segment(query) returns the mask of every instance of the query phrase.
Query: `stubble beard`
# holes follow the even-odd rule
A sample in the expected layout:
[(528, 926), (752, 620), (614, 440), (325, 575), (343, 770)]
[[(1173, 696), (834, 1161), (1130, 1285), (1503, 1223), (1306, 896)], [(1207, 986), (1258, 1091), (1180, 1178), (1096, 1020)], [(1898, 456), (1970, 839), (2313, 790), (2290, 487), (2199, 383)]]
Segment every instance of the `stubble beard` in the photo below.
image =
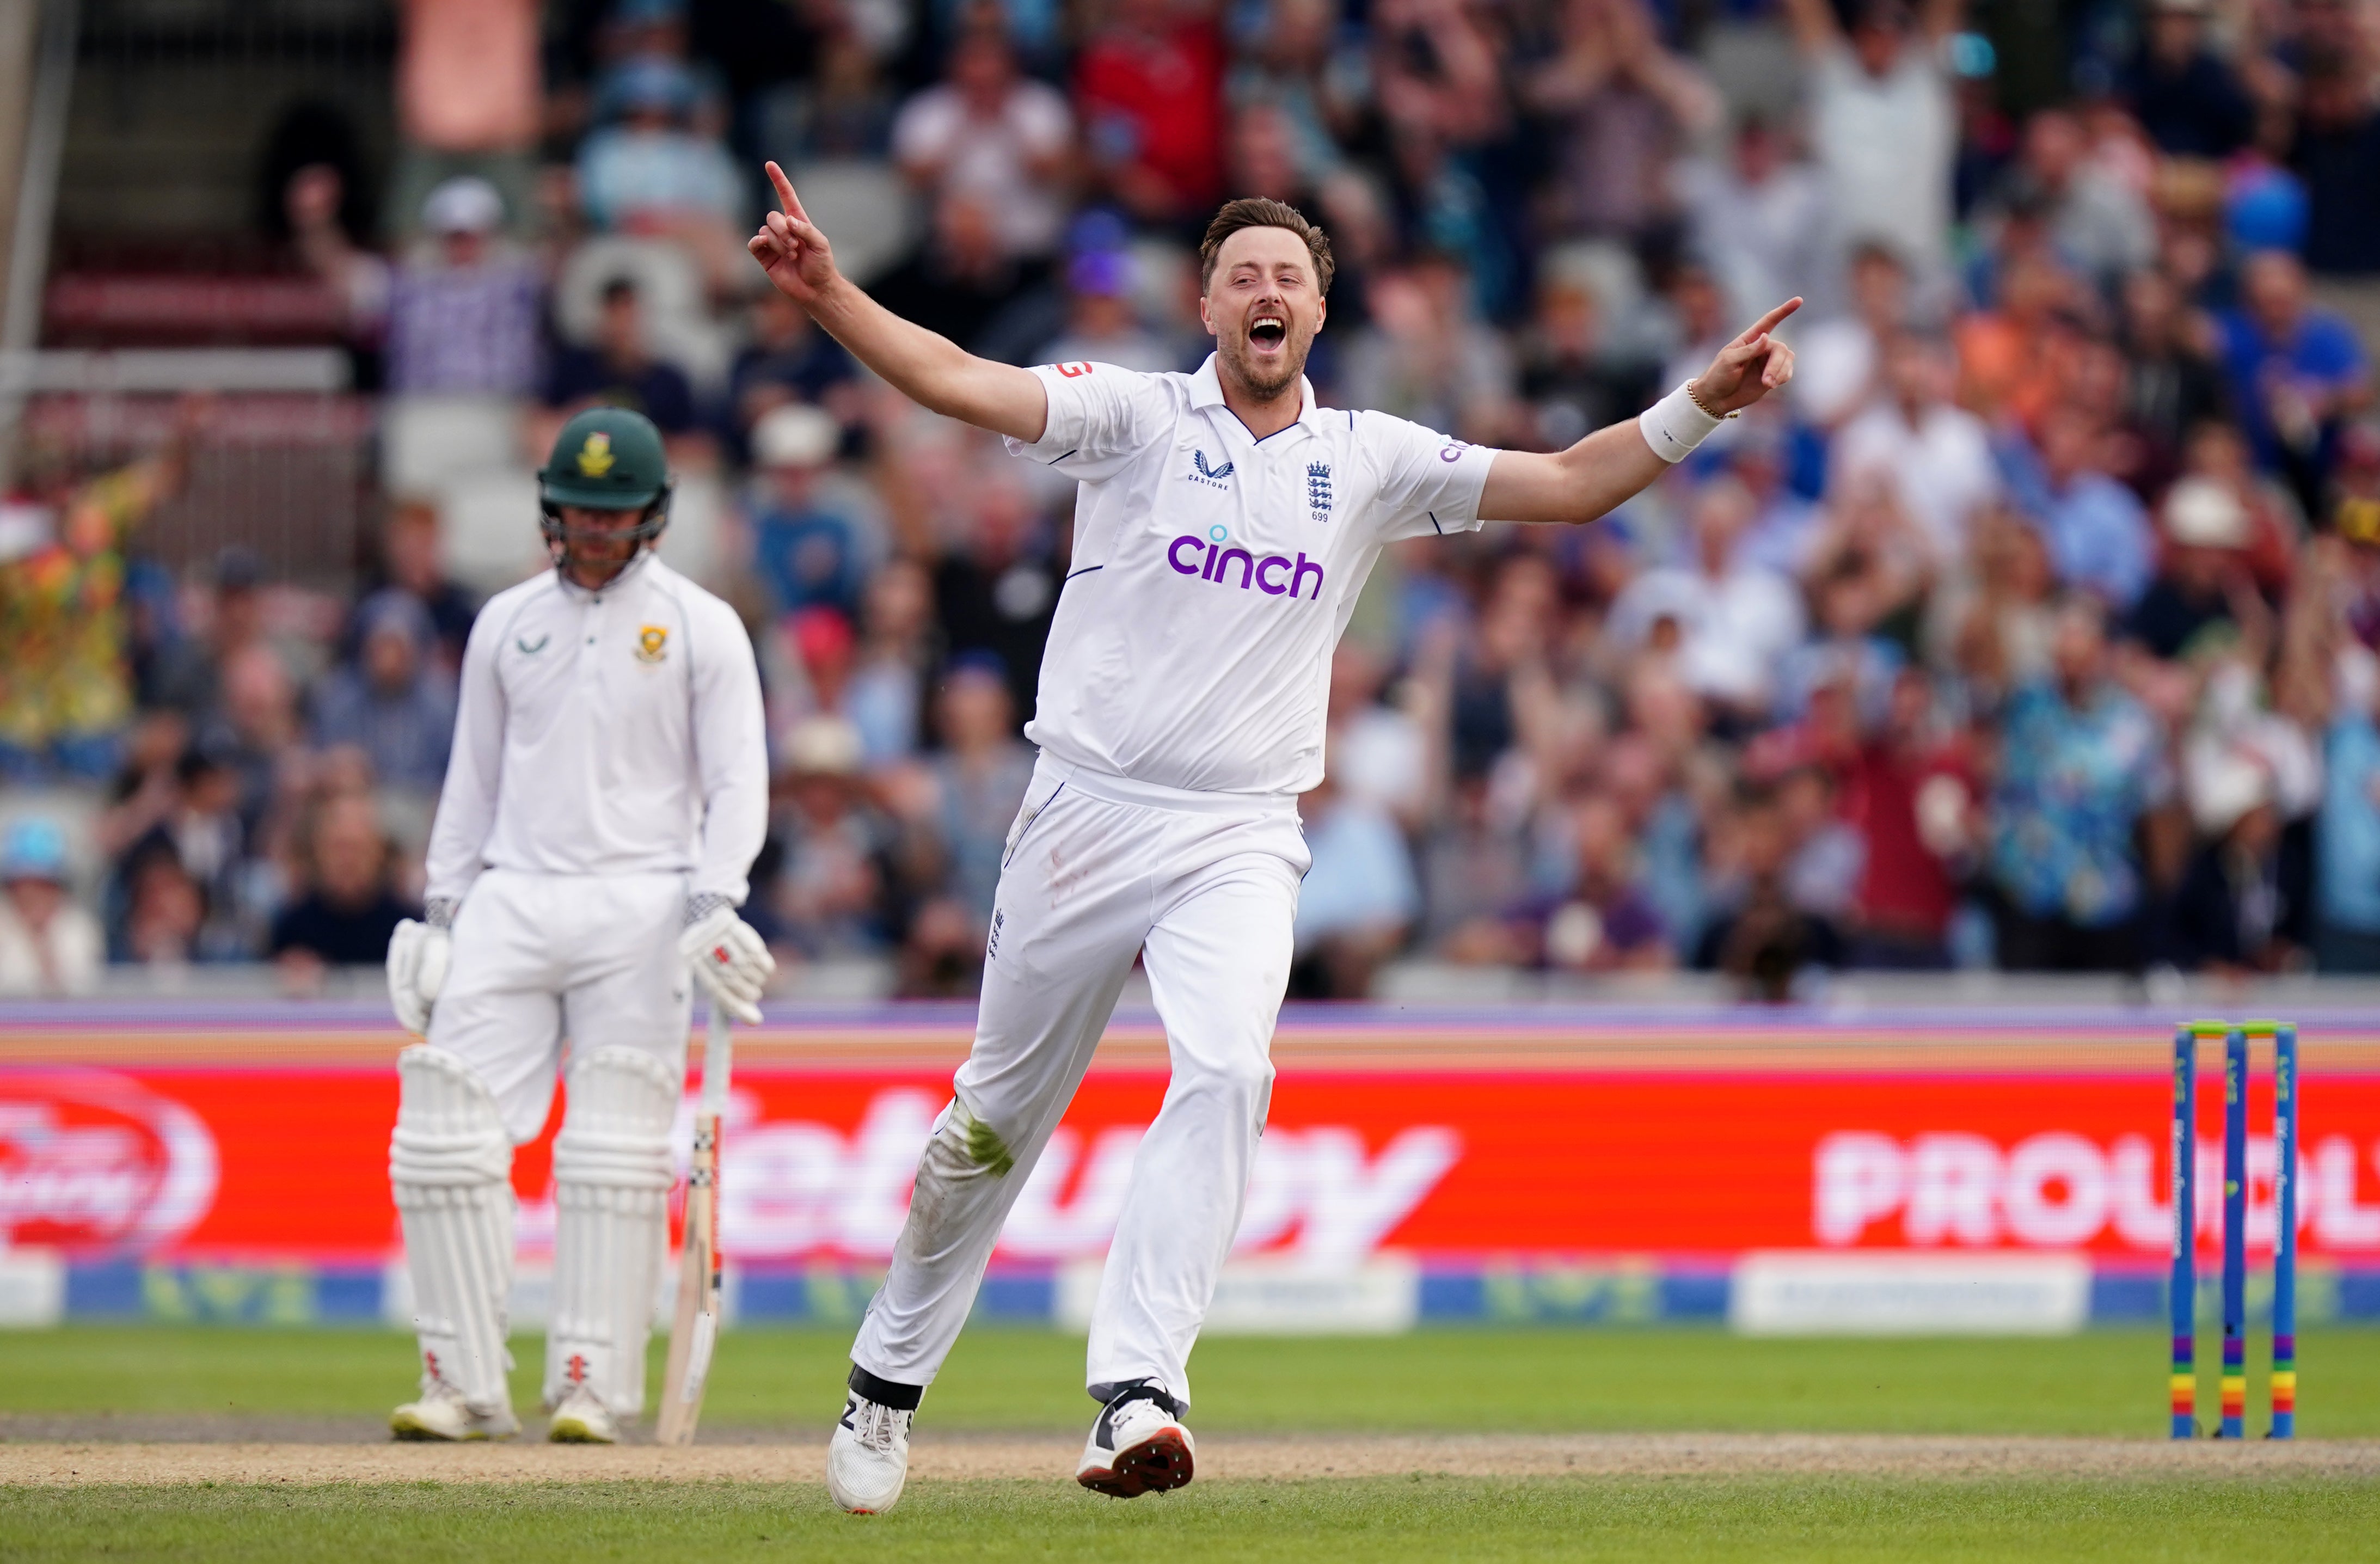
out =
[(1245, 334), (1219, 346), (1224, 367), (1257, 401), (1269, 401), (1299, 383), (1311, 346), (1310, 335), (1303, 343), (1293, 343), (1293, 350), (1283, 355), (1280, 370), (1271, 374), (1260, 370), (1251, 360)]

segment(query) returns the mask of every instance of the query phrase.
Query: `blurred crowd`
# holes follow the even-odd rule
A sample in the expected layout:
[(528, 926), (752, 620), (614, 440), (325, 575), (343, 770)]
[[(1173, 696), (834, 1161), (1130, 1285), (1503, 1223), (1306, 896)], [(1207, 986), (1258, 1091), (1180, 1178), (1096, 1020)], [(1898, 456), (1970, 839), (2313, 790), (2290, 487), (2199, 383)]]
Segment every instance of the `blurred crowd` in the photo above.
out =
[(1303, 803), (1314, 863), (1299, 909), (1295, 996), (1355, 997), (1396, 959), (1593, 973), (1699, 967), (1779, 998), (1840, 967), (2380, 972), (2380, 436), (2367, 344), (2380, 329), (2380, 5), (2374, 0), (2147, 0), (1971, 18), (1956, 0), (1757, 0), (1694, 8), (1638, 0), (819, 0), (747, 5), (615, 0), (544, 32), (529, 0), (414, 1), (395, 87), (406, 138), (381, 218), (336, 157), (275, 172), (290, 256), (343, 301), (350, 355), (390, 418), (378, 567), (349, 601), (283, 581), (241, 550), (178, 577), (141, 560), (140, 522), (179, 481), (182, 443), (115, 472), (39, 471), (0, 523), (23, 533), (0, 580), (0, 758), (16, 782), (83, 789), (79, 826), (26, 815), (0, 841), (0, 989), (73, 988), (97, 964), (277, 960), (300, 985), (324, 966), (374, 962), (413, 899), (475, 601), (536, 564), (533, 505), (475, 503), (464, 452), (521, 469), (577, 407), (618, 402), (655, 418), (681, 477), (681, 561), (747, 616), (768, 685), (776, 811), (748, 912), (789, 969), (855, 957), (889, 964), (903, 994), (972, 992), (1004, 837), (1031, 764), (1022, 734), (1070, 544), (1071, 488), (891, 394), (762, 284), (740, 249), (760, 209), (759, 159), (781, 160), (852, 273), (890, 306), (986, 356), (1183, 370), (1199, 363), (1195, 238), (1227, 194), (1285, 198), (1328, 227), (1340, 266), (1310, 372), (1323, 403), (1386, 409), (1485, 444), (1551, 450), (1646, 406), (1772, 302), (1800, 293), (1797, 380), (1603, 523), (1400, 544), (1382, 559), (1332, 666), (1329, 781)]

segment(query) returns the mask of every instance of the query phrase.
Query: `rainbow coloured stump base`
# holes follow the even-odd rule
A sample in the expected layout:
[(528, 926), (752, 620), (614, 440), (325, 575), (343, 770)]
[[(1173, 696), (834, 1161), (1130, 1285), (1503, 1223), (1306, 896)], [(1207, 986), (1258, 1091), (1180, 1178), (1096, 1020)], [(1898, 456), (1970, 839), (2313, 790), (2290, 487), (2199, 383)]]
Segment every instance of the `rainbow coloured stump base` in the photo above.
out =
[(2197, 1048), (2201, 1039), (2224, 1043), (2222, 1234), (2220, 1288), (2223, 1334), (2217, 1438), (2246, 1437), (2246, 1228), (2248, 1184), (2247, 1126), (2252, 1041), (2264, 1037), (2274, 1040), (2276, 1186), (2276, 1223), (2270, 1438), (2293, 1438), (2297, 1395), (2295, 1351), (2300, 1081), (2296, 1028), (2285, 1023), (2197, 1021), (2176, 1027), (2168, 1146), (2173, 1240), (2168, 1290), (2171, 1330), (2169, 1403), (2171, 1437), (2196, 1437), (2195, 1341), (2197, 1293)]

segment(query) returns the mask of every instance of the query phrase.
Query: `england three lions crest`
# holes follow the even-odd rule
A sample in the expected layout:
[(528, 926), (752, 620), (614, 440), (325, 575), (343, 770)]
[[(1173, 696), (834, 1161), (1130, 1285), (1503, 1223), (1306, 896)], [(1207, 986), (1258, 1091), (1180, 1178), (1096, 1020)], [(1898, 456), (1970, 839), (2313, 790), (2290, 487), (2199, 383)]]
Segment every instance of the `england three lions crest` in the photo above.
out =
[(1306, 475), (1308, 503), (1312, 517), (1317, 523), (1328, 523), (1332, 506), (1331, 466), (1325, 462), (1309, 463)]

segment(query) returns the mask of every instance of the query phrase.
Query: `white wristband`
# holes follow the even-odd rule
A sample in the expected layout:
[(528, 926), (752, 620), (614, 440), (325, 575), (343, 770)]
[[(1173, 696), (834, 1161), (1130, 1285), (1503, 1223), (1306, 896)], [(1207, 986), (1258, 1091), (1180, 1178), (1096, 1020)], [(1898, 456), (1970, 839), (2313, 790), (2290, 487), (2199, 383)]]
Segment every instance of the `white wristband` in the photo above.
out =
[(1652, 452), (1666, 464), (1675, 465), (1692, 452), (1723, 421), (1705, 411), (1693, 398), (1684, 383), (1639, 415), (1638, 427)]

